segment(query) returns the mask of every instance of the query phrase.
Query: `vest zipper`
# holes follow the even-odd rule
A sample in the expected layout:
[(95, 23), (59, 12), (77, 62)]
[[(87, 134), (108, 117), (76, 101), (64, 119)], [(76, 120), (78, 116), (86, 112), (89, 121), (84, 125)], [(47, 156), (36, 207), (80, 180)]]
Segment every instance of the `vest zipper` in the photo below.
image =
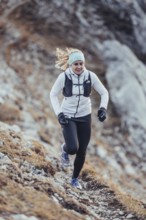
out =
[[(79, 95), (76, 96), (80, 97), (78, 99), (78, 103), (76, 109), (76, 113), (75, 111), (74, 118), (76, 114), (77, 114), (79, 106), (80, 98), (81, 95), (80, 90), (80, 85), (79, 85)], [(79, 79), (80, 76), (78, 76), (78, 80), (78, 84), (80, 84), (79, 82), (80, 82)]]

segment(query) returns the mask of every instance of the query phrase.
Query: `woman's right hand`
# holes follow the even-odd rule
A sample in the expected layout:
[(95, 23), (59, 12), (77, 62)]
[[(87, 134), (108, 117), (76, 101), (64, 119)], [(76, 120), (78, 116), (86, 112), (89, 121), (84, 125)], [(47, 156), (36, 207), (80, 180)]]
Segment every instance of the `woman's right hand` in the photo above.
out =
[(65, 125), (69, 123), (68, 122), (67, 118), (65, 118), (65, 116), (63, 112), (61, 112), (60, 114), (59, 112), (58, 119), (58, 120), (61, 125)]

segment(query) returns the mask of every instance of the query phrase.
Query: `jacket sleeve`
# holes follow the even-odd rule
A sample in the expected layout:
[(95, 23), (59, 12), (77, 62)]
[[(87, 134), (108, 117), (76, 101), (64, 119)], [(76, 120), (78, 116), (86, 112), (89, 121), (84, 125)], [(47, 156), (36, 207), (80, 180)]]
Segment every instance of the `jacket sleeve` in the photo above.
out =
[(64, 72), (60, 74), (56, 80), (50, 92), (50, 98), (53, 109), (56, 115), (58, 115), (61, 111), (61, 106), (59, 102), (59, 98), (58, 97), (64, 86), (65, 76)]
[(100, 104), (99, 108), (104, 107), (106, 109), (107, 109), (109, 98), (109, 94), (107, 90), (99, 79), (95, 73), (91, 72), (90, 71), (91, 75), (91, 78), (92, 86), (99, 94), (101, 98), (100, 103)]

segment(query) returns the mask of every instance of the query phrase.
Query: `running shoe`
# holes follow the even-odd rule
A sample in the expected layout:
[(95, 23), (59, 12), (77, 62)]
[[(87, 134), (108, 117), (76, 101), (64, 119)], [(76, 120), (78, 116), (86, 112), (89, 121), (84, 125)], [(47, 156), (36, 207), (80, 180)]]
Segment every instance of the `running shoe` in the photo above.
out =
[(62, 144), (61, 147), (61, 152), (62, 150), (61, 154), (61, 158), (62, 166), (64, 167), (68, 167), (70, 164), (69, 156), (68, 153), (65, 152), (63, 148), (64, 146), (64, 144)]
[(71, 181), (71, 186), (75, 188), (82, 189), (82, 187), (78, 180), (78, 178), (73, 178)]

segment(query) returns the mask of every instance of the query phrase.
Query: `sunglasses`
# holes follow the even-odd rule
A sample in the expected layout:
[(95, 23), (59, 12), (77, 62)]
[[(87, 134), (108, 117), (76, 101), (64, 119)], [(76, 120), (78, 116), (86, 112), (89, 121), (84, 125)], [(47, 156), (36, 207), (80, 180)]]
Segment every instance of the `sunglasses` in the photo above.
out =
[(83, 62), (78, 62), (80, 63), (76, 62), (73, 64), (76, 66), (80, 65), (81, 67), (83, 64)]

